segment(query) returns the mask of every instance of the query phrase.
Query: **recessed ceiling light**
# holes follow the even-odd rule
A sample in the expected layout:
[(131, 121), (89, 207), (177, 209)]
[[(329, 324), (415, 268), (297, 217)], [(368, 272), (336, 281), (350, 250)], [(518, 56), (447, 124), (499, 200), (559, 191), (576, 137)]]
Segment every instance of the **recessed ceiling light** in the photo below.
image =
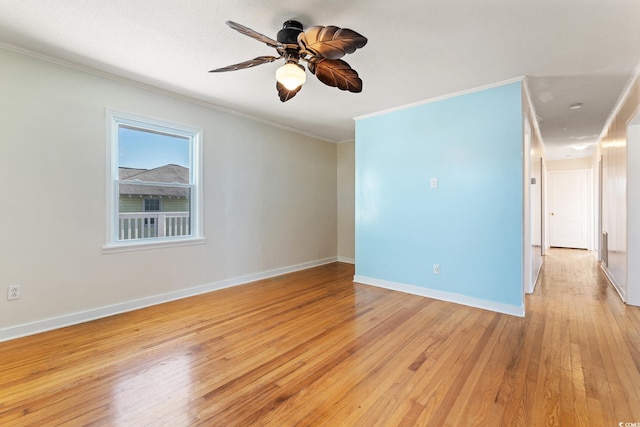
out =
[(581, 108), (583, 104), (581, 103), (574, 103), (570, 105), (569, 108), (573, 110), (579, 109)]
[(573, 144), (571, 147), (576, 150), (583, 150), (587, 148), (588, 146), (588, 144)]

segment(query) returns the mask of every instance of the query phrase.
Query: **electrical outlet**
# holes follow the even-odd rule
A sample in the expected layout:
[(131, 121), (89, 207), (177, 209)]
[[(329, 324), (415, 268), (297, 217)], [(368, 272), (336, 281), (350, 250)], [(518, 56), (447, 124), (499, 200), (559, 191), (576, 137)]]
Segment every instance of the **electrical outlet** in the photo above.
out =
[(8, 287), (7, 294), (7, 300), (16, 300), (21, 298), (21, 285), (13, 285)]
[(433, 264), (433, 274), (436, 275), (440, 275), (441, 273), (440, 265), (438, 264)]

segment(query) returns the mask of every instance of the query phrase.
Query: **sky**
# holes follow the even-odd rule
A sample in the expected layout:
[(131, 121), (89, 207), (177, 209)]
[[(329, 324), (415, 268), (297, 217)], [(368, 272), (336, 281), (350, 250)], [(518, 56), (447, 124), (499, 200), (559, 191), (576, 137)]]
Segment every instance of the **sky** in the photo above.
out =
[(177, 164), (185, 167), (189, 167), (189, 142), (187, 139), (148, 132), (123, 127), (119, 127), (118, 142), (119, 160), (118, 167), (127, 167), (134, 168), (151, 169), (168, 164)]

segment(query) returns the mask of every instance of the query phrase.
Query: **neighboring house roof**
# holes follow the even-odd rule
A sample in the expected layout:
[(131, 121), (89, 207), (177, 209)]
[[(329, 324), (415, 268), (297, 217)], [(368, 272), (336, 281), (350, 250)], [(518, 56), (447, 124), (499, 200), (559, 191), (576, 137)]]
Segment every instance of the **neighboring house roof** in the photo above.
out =
[[(153, 169), (142, 169), (122, 167), (119, 168), (119, 179), (122, 181), (133, 181), (174, 183), (189, 184), (189, 169), (179, 165), (169, 164)], [(188, 197), (188, 189), (171, 187), (128, 184), (120, 183), (120, 195), (152, 196), (165, 197)]]
[(130, 168), (124, 167), (120, 167), (119, 170), (119, 179), (121, 180), (125, 180), (130, 178), (135, 175), (137, 175), (143, 172), (148, 171), (148, 169)]

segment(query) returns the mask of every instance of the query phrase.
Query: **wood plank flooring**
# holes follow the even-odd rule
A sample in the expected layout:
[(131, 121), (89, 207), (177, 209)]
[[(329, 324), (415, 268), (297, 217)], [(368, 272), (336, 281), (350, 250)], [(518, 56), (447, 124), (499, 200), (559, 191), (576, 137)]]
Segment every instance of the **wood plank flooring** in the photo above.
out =
[(353, 283), (353, 266), (337, 263), (0, 344), (0, 426), (249, 426), (415, 426), (613, 426), (640, 421), (640, 308), (624, 306), (587, 251), (553, 249), (548, 253), (535, 293), (527, 297), (527, 318), (518, 318)]

